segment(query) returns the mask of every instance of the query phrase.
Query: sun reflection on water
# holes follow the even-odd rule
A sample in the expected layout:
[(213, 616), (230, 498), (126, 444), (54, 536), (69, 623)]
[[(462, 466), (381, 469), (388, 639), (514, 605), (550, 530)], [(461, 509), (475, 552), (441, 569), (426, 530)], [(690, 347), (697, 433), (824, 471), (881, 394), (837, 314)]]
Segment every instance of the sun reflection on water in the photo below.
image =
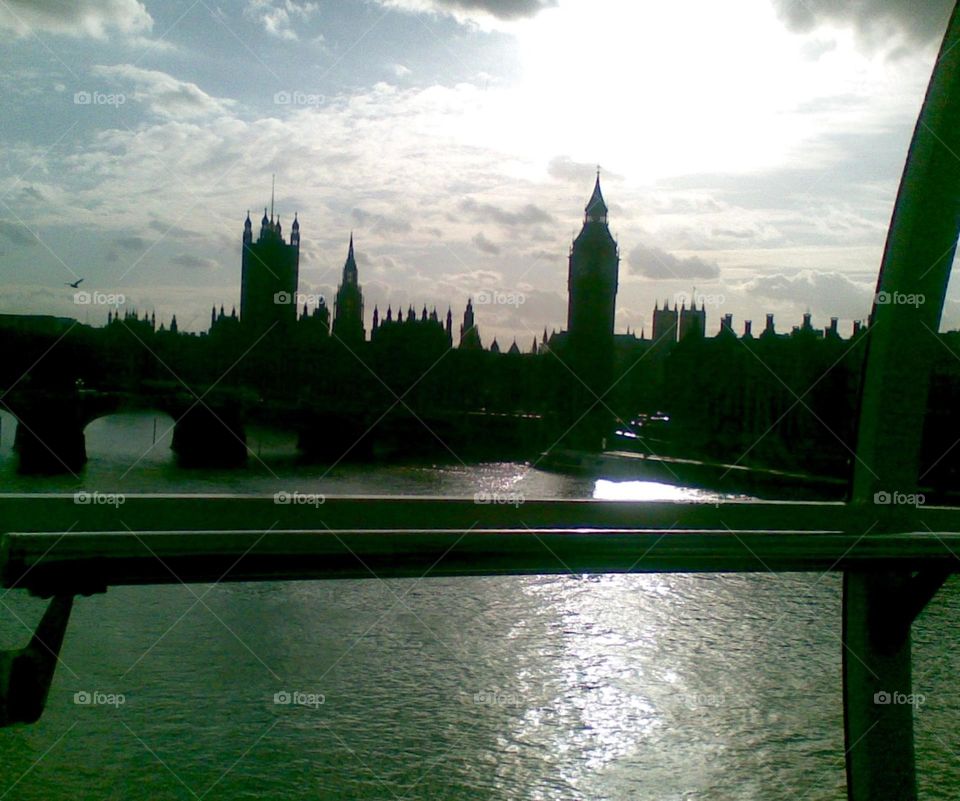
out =
[(629, 481), (615, 481), (604, 479), (597, 479), (594, 489), (593, 498), (603, 500), (622, 501), (626, 500), (648, 502), (667, 501), (713, 502), (722, 500), (725, 496), (714, 492), (688, 487), (676, 486), (660, 482), (635, 480)]

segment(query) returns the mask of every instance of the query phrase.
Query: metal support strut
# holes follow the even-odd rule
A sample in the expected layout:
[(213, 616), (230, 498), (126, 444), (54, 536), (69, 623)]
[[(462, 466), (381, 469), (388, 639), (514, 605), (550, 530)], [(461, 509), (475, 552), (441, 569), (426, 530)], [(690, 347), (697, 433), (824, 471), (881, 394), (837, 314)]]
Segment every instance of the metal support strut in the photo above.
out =
[(73, 603), (74, 595), (57, 595), (52, 598), (28, 645), (21, 649), (0, 652), (0, 726), (6, 726), (16, 723), (33, 723), (39, 719), (44, 708), (55, 670)]
[[(960, 46), (960, 15), (955, 5), (912, 138), (886, 242), (868, 334), (851, 502), (864, 510), (876, 509), (877, 532), (897, 530), (892, 507), (875, 505), (876, 493), (892, 492), (915, 493), (920, 477), (920, 452), (933, 354), (940, 345), (936, 339), (960, 225)], [(946, 579), (942, 573), (846, 571), (843, 589), (843, 679), (848, 797), (853, 801), (915, 801), (917, 794), (914, 752), (910, 624)]]

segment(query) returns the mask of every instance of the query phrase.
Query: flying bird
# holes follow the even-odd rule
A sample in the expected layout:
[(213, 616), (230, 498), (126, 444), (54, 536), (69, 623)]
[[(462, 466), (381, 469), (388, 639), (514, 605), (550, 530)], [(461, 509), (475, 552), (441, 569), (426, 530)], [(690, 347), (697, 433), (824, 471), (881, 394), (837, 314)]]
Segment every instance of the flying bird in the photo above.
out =
[(73, 282), (68, 282), (64, 285), (71, 287), (72, 288), (78, 288), (80, 283), (84, 280), (84, 278), (80, 278)]

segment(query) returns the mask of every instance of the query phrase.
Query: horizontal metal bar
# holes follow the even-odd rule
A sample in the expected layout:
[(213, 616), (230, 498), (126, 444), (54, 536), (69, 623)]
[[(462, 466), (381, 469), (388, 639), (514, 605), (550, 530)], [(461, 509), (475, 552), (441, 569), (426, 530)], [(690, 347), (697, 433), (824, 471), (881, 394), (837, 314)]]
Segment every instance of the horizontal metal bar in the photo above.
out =
[(426, 532), (405, 530), (171, 532), (7, 533), (0, 542), (3, 587), (24, 587), (40, 595), (99, 591), (113, 585), (266, 580), (305, 580), (347, 578), (588, 573), (824, 571), (935, 567), (950, 572), (960, 572), (960, 533), (852, 534), (832, 532), (729, 530), (621, 530), (561, 531), (541, 528), (521, 531), (479, 530)]
[(215, 530), (404, 529), (435, 530), (554, 528), (559, 529), (593, 528), (658, 529), (680, 528), (780, 530), (833, 530), (861, 534), (868, 530), (895, 531), (927, 530), (960, 531), (960, 509), (921, 506), (792, 502), (647, 502), (584, 500), (534, 500), (506, 491), (495, 497), (502, 502), (480, 503), (471, 498), (316, 496), (288, 494), (288, 503), (277, 502), (273, 495), (163, 495), (141, 494), (110, 495), (89, 493), (78, 497), (72, 494), (24, 495), (0, 494), (0, 531), (51, 531), (170, 530), (193, 531)]

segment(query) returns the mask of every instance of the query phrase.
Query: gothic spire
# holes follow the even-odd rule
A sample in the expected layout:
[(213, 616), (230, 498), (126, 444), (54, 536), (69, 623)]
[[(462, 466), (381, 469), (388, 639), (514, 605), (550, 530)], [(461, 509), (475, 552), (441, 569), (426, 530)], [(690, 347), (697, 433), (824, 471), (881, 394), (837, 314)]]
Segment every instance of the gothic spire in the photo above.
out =
[(590, 199), (585, 209), (586, 215), (586, 222), (607, 222), (607, 215), (608, 209), (601, 192), (599, 170), (598, 168), (597, 176), (594, 189)]

